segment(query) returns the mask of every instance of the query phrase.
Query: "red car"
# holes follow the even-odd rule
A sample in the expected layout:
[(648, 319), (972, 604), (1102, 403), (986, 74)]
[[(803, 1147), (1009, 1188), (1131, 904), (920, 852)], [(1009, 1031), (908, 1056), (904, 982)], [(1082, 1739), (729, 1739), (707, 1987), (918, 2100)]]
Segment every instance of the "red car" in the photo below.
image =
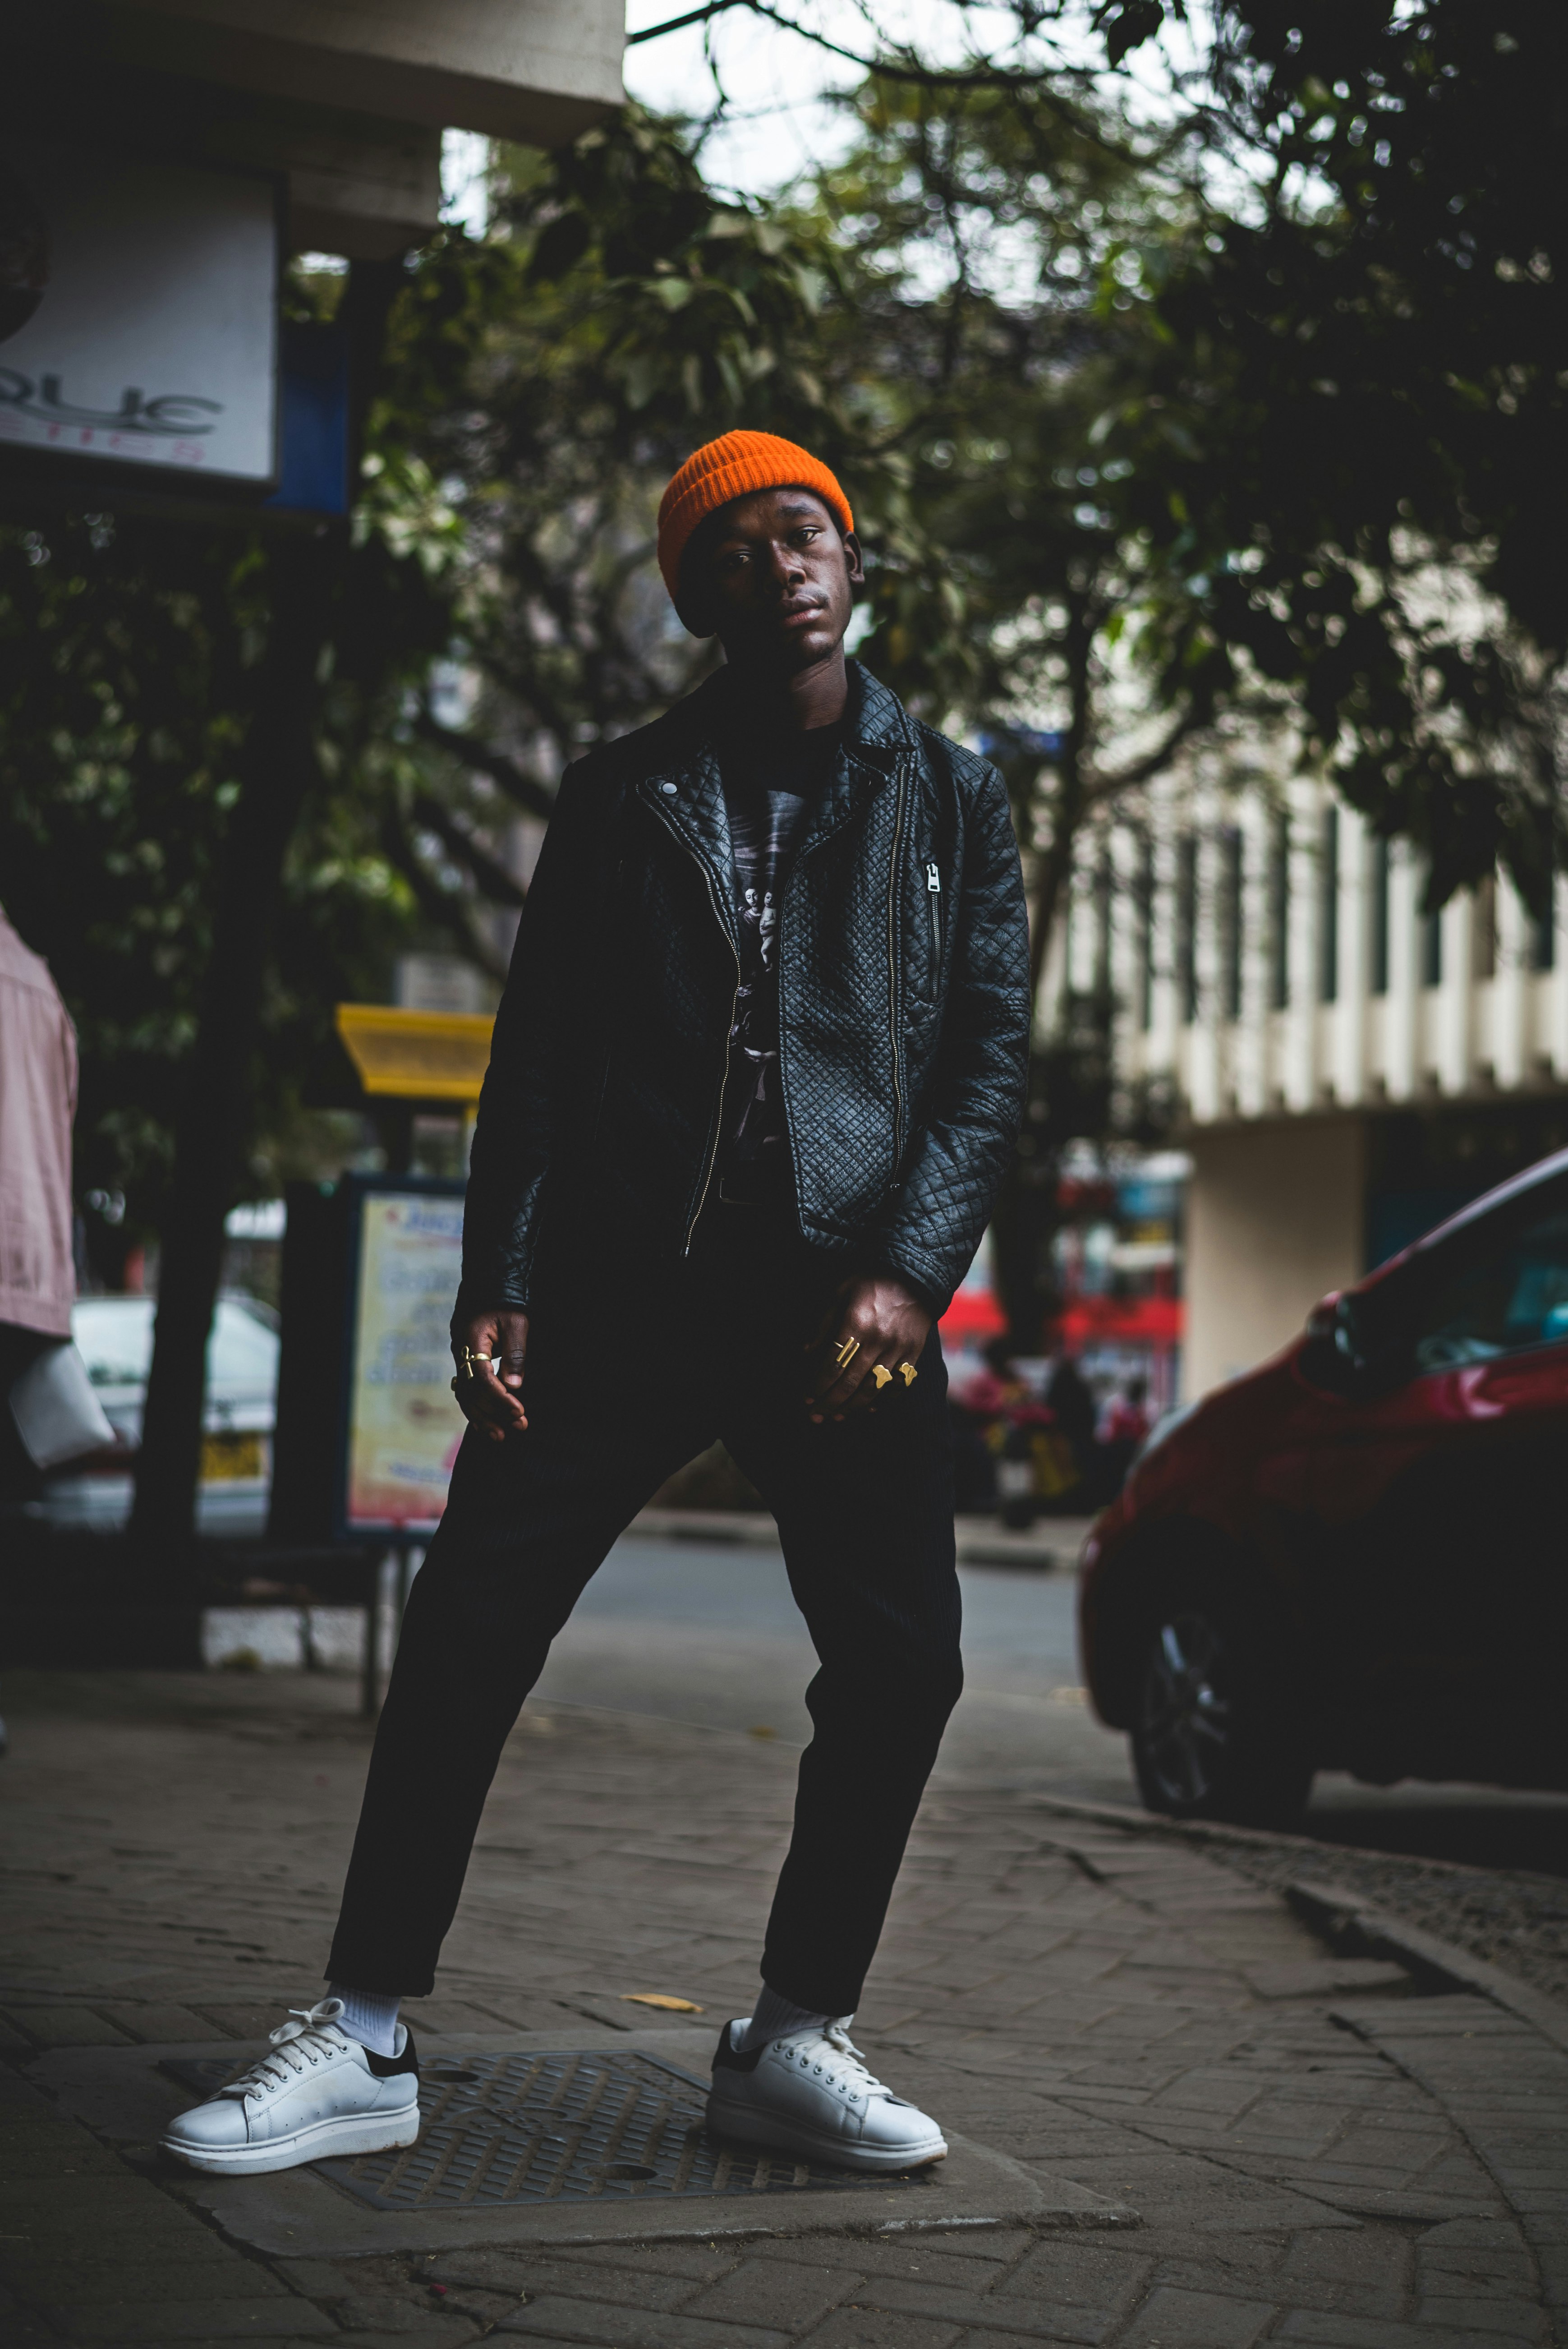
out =
[(1101, 1719), (1128, 1732), (1144, 1805), (1171, 1816), (1280, 1825), (1302, 1808), (1316, 1769), (1346, 1770), (1378, 1785), (1408, 1776), (1568, 1789), (1568, 1151), (1494, 1190), (1357, 1285), (1315, 1308), (1303, 1335), (1277, 1357), (1161, 1423), (1139, 1455), (1122, 1496), (1098, 1518), (1083, 1550), (1078, 1612), (1084, 1676)]

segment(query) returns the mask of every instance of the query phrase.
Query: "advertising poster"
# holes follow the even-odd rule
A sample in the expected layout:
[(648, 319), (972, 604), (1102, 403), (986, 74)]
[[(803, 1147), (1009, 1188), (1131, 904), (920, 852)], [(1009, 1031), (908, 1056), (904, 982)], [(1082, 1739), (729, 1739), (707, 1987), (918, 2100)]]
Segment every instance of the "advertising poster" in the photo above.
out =
[(270, 179), (120, 154), (95, 146), (70, 147), (0, 138), (0, 446), (265, 486), (275, 478), (278, 241), (275, 191)]
[(346, 1527), (350, 1532), (386, 1529), (429, 1530), (444, 1511), (449, 1478), (465, 1424), (450, 1389), (452, 1370), (448, 1325), (459, 1278), (463, 1198), (369, 1189), (363, 1195), (349, 1398)]

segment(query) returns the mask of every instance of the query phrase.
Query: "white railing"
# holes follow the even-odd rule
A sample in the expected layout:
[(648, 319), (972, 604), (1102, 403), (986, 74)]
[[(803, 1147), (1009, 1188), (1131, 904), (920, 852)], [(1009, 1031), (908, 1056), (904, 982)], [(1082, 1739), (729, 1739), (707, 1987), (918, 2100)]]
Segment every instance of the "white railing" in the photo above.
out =
[(1270, 800), (1174, 787), (1150, 792), (1145, 825), (1124, 825), (1087, 844), (1041, 987), (1041, 1027), (1056, 1024), (1065, 994), (1110, 993), (1118, 1069), (1127, 1080), (1156, 1080), (1174, 1091), (1182, 1112), (1197, 1124), (1385, 1104), (1550, 1090), (1568, 1081), (1568, 881), (1556, 881), (1553, 923), (1543, 932), (1508, 880), (1453, 897), (1434, 920), (1421, 914), (1422, 869), (1406, 843), (1381, 844), (1360, 816), (1314, 783), (1296, 781)]

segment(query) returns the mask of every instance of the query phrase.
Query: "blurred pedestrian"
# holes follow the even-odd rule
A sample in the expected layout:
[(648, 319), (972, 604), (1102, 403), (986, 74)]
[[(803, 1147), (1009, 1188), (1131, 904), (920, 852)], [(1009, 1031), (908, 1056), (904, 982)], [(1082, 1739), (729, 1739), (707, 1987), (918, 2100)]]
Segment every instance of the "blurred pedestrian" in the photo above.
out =
[(1149, 1433), (1150, 1423), (1146, 1404), (1147, 1381), (1140, 1377), (1131, 1377), (1112, 1396), (1103, 1414), (1099, 1429), (1099, 1445), (1103, 1469), (1104, 1498), (1114, 1498), (1121, 1490), (1137, 1451)]
[(1061, 1431), (1077, 1452), (1088, 1453), (1095, 1439), (1098, 1413), (1093, 1392), (1081, 1374), (1074, 1359), (1064, 1351), (1056, 1356), (1046, 1377), (1042, 1397)]
[(1101, 1431), (1102, 1440), (1109, 1444), (1124, 1444), (1133, 1448), (1148, 1435), (1150, 1423), (1146, 1406), (1147, 1381), (1140, 1377), (1129, 1378), (1123, 1388), (1114, 1392), (1105, 1413)]
[[(76, 1278), (73, 1246), (72, 1128), (77, 1098), (77, 1058), (75, 1029), (45, 961), (26, 946), (0, 908), (0, 1398), (8, 1397), (23, 1374), (39, 1358), (70, 1339)], [(42, 1476), (22, 1441), (10, 1408), (0, 1409), (0, 1498), (13, 1502), (32, 1497), (41, 1489)]]
[(1003, 1524), (1012, 1530), (1027, 1530), (1041, 1509), (1061, 1505), (1079, 1484), (1080, 1472), (1074, 1448), (1059, 1428), (1056, 1417), (1012, 1355), (1010, 1340), (1003, 1335), (985, 1348), (985, 1370), (966, 1381), (956, 1399), (974, 1423), (983, 1428), (985, 1444), (993, 1463), (993, 1497)]
[(669, 1474), (719, 1436), (778, 1516), (788, 1568), (821, 1664), (808, 1695), (816, 1735), (801, 1760), (794, 1832), (769, 1920), (754, 2013), (725, 2025), (715, 2057), (710, 2125), (744, 2141), (869, 2170), (899, 2170), (945, 2153), (938, 2125), (875, 2080), (847, 2036), (918, 1802), (962, 1680), (944, 1370), (935, 1324), (975, 1255), (1017, 1129), (1030, 1027), (1026, 918), (1005, 788), (985, 762), (918, 722), (842, 649), (862, 562), (848, 500), (825, 465), (772, 436), (737, 432), (700, 449), (669, 484), (659, 515), (659, 563), (686, 626), (722, 643), (727, 662), (663, 720), (592, 752), (566, 775), (523, 916), (474, 1139), (453, 1352), (468, 1428), (446, 1515), (413, 1589), (382, 1719), (323, 2001), (285, 2027), (278, 2054), (176, 2124), (164, 2142), (196, 2168), (246, 2171), (414, 2140), (418, 2067), (397, 2006), (428, 1992), (500, 1748), (580, 1592), (624, 1526)]

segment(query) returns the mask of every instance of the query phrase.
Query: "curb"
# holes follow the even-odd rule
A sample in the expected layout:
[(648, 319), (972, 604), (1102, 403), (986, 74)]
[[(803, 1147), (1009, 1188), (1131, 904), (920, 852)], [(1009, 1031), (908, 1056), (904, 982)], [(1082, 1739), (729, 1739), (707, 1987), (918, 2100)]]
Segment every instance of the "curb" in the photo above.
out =
[[(1333, 1935), (1350, 1930), (1366, 1942), (1370, 1954), (1390, 1956), (1419, 1974), (1439, 1978), (1449, 1988), (1485, 1997), (1568, 2054), (1568, 2007), (1500, 1967), (1428, 1930), (1407, 1923), (1369, 1904), (1361, 1894), (1330, 1883), (1296, 1877), (1281, 1887), (1282, 1897), (1315, 1928)], [(1157, 1835), (1202, 1846), (1260, 1847), (1278, 1854), (1282, 1847), (1321, 1857), (1327, 1847), (1309, 1837), (1210, 1822), (1174, 1820), (1098, 1802), (1032, 1793), (1027, 1799), (1045, 1810), (1139, 1836)], [(1457, 1863), (1423, 1862), (1467, 1874)]]
[(625, 1536), (718, 1545), (735, 1545), (778, 1549), (780, 1546), (777, 1526), (771, 1515), (764, 1512), (682, 1510), (648, 1507), (639, 1512), (625, 1529)]
[(1374, 1956), (1390, 1955), (1417, 1972), (1438, 1977), (1447, 1988), (1484, 1996), (1568, 2054), (1568, 2010), (1550, 1996), (1447, 1940), (1366, 1905), (1358, 1894), (1333, 1885), (1292, 1878), (1283, 1889), (1284, 1898), (1315, 1929), (1333, 1936), (1353, 1933)]

